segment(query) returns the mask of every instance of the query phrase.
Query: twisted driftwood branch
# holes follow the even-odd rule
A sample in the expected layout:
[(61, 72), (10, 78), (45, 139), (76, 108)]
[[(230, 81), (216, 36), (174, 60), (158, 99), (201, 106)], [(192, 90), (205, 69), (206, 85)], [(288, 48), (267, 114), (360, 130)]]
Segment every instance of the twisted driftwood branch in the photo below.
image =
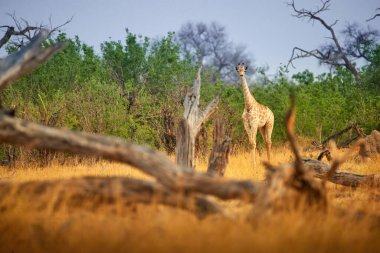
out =
[(27, 205), (29, 209), (34, 209), (39, 210), (41, 206), (45, 206), (53, 212), (63, 209), (69, 210), (79, 208), (94, 211), (98, 209), (110, 208), (119, 211), (128, 206), (138, 203), (146, 204), (157, 203), (192, 211), (196, 213), (200, 218), (210, 214), (222, 213), (222, 209), (218, 204), (199, 194), (192, 196), (188, 196), (170, 191), (158, 184), (154, 182), (122, 177), (84, 177), (78, 178), (36, 181), (22, 182), (0, 182), (0, 203), (9, 207), (17, 206), (20, 198), (25, 199), (22, 203)]
[(169, 158), (162, 153), (143, 146), (137, 145), (115, 137), (108, 137), (92, 134), (48, 127), (0, 114), (0, 142), (32, 148), (44, 148), (59, 151), (73, 152), (77, 154), (97, 156), (112, 161), (122, 162), (131, 165), (145, 173), (153, 177), (164, 186), (171, 190), (176, 191), (194, 192), (213, 195), (222, 199), (242, 198), (254, 199), (262, 183), (245, 180), (228, 180), (220, 178), (215, 178), (202, 174), (189, 172), (173, 163)]
[(310, 170), (314, 171), (314, 177), (322, 179), (326, 179), (330, 182), (341, 185), (345, 186), (354, 187), (362, 186), (379, 187), (380, 185), (380, 175), (372, 174), (366, 175), (336, 171), (330, 175), (326, 178), (327, 173), (331, 170), (331, 166), (327, 164), (317, 160), (313, 159), (303, 159), (303, 166), (307, 167)]

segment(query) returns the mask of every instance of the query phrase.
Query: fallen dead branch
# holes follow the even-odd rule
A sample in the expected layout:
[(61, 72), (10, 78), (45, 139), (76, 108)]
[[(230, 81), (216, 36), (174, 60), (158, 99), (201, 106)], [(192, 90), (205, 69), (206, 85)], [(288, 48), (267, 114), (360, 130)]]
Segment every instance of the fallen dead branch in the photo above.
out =
[(119, 212), (132, 205), (140, 203), (145, 204), (161, 204), (195, 212), (200, 219), (210, 214), (215, 214), (223, 212), (222, 208), (215, 202), (199, 194), (190, 195), (175, 193), (154, 182), (122, 177), (83, 177), (77, 178), (37, 181), (21, 182), (17, 183), (6, 181), (0, 182), (0, 206), (5, 206), (8, 208), (13, 208), (20, 204), (18, 200), (23, 199), (22, 204), (27, 205), (29, 210), (38, 210), (45, 208), (52, 212), (56, 212), (62, 209), (69, 211), (76, 209), (85, 209), (91, 211), (95, 211), (99, 209), (108, 209)]
[(220, 178), (214, 178), (203, 174), (188, 172), (175, 164), (166, 156), (160, 152), (151, 149), (146, 147), (131, 143), (119, 138), (113, 137), (108, 137), (92, 134), (48, 127), (0, 114), (0, 142), (23, 146), (30, 148), (44, 148), (59, 151), (73, 152), (77, 154), (97, 156), (112, 161), (122, 162), (130, 165), (153, 177), (161, 184), (169, 189), (176, 191), (189, 191), (213, 195), (221, 199), (242, 198), (253, 199), (260, 187), (261, 183), (245, 180), (228, 180)]
[(312, 146), (305, 149), (307, 151), (319, 150), (326, 149), (327, 146), (330, 141), (334, 141), (336, 142), (338, 138), (342, 137), (344, 134), (352, 130), (357, 135), (354, 135), (345, 140), (337, 145), (337, 148), (345, 148), (349, 147), (349, 145), (360, 138), (362, 138), (367, 137), (361, 128), (360, 129), (357, 123), (352, 123), (344, 129), (340, 131), (334, 133), (328, 137), (320, 143), (316, 142), (318, 141), (313, 141), (311, 142)]
[(322, 142), (322, 146), (325, 148), (329, 141), (334, 140), (341, 136), (345, 133), (351, 130), (354, 130), (357, 135), (353, 137), (350, 138), (337, 146), (339, 148), (346, 147), (355, 140), (361, 137), (365, 137), (366, 136), (363, 131), (363, 130), (358, 127), (357, 123), (353, 123), (344, 129), (340, 131), (333, 134), (327, 138)]
[[(380, 175), (373, 174), (367, 175), (358, 174), (345, 172), (335, 171), (332, 174), (331, 166), (327, 164), (317, 160), (313, 159), (303, 159), (303, 164), (311, 170), (314, 171), (314, 177), (322, 179), (326, 179), (332, 183), (346, 186), (353, 187), (365, 186), (374, 187), (380, 187)], [(329, 177), (326, 178), (327, 174)]]

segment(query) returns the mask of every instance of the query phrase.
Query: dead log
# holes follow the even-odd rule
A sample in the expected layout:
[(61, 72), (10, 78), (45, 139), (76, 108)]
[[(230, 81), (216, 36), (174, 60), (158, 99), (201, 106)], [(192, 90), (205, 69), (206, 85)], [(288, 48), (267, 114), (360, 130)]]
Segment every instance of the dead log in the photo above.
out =
[(93, 134), (53, 128), (29, 122), (8, 116), (0, 113), (0, 142), (15, 145), (24, 146), (28, 148), (44, 148), (59, 151), (70, 152), (81, 155), (91, 155), (103, 158), (112, 161), (122, 162), (130, 165), (153, 177), (160, 183), (167, 188), (176, 192), (194, 192), (213, 195), (222, 199), (232, 199), (237, 198), (248, 199), (254, 199), (261, 186), (261, 183), (248, 180), (228, 180), (221, 178), (210, 177), (204, 174), (189, 172), (173, 163), (169, 158), (160, 152), (153, 150), (149, 148), (128, 142), (120, 138), (114, 137), (107, 137)]
[(215, 123), (213, 137), (213, 145), (211, 153), (209, 159), (207, 173), (211, 175), (215, 175), (224, 176), (226, 168), (228, 164), (228, 159), (230, 148), (231, 139), (225, 136), (224, 126), (224, 122), (218, 118)]
[[(327, 180), (335, 184), (337, 184), (352, 187), (366, 186), (373, 187), (380, 187), (380, 175), (370, 174), (371, 175), (366, 175), (344, 172), (336, 171), (330, 175)], [(322, 179), (326, 179), (326, 175), (328, 174), (331, 169), (330, 165), (314, 159), (303, 159), (303, 166), (314, 172), (314, 177)]]
[(223, 213), (223, 209), (215, 202), (200, 194), (186, 195), (170, 191), (158, 184), (154, 182), (122, 177), (84, 177), (78, 178), (38, 181), (16, 182), (4, 181), (0, 182), (0, 208), (4, 210), (17, 208), (20, 203), (18, 199), (23, 199), (22, 204), (27, 206), (28, 210), (39, 210), (44, 209), (51, 212), (56, 212), (62, 209), (70, 211), (77, 209), (83, 209), (91, 211), (109, 209), (113, 211), (122, 211), (127, 207), (136, 204), (160, 204), (175, 207), (194, 212), (201, 218), (211, 214)]
[(208, 120), (211, 115), (215, 110), (220, 99), (218, 95), (206, 108), (206, 109), (201, 112), (199, 106), (200, 98), (201, 76), (201, 66), (198, 70), (197, 75), (194, 81), (191, 91), (187, 93), (187, 94), (184, 100), (184, 111), (183, 118), (180, 123), (178, 127), (177, 136), (176, 159), (176, 163), (183, 168), (187, 168), (194, 171), (195, 159), (195, 139), (202, 125)]

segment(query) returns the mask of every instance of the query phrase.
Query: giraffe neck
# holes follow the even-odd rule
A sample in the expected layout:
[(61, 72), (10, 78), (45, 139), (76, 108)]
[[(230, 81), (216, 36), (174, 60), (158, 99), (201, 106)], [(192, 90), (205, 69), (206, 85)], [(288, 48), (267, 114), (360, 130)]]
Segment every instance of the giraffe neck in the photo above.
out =
[(255, 100), (253, 96), (250, 92), (245, 78), (244, 76), (240, 76), (242, 86), (244, 95), (245, 103), (245, 108), (248, 110), (252, 109), (253, 106), (255, 102)]

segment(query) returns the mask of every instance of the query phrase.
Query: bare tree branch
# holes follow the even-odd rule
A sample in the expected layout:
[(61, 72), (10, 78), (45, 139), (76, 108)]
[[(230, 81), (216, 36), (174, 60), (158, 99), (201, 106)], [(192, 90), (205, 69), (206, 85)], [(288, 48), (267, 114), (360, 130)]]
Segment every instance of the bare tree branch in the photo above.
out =
[[(358, 84), (362, 83), (360, 75), (357, 70), (348, 57), (348, 56), (343, 48), (340, 43), (333, 28), (333, 26), (337, 24), (337, 20), (330, 25), (323, 19), (318, 15), (323, 12), (328, 10), (330, 6), (330, 0), (321, 0), (322, 6), (318, 8), (314, 11), (303, 9), (298, 9), (295, 5), (294, 0), (293, 0), (287, 4), (292, 7), (292, 8), (295, 13), (293, 16), (303, 19), (306, 18), (310, 21), (315, 21), (319, 22), (322, 26), (330, 32), (333, 42), (332, 46), (327, 47), (324, 54), (321, 50), (305, 50), (298, 47), (295, 47), (292, 52), (291, 58), (288, 62), (287, 66), (292, 65), (293, 66), (292, 62), (297, 59), (308, 57), (313, 57), (317, 59), (322, 63), (328, 64), (332, 66), (344, 65), (354, 76)], [(342, 63), (338, 62), (342, 60)]]
[(6, 88), (10, 83), (18, 78), (23, 75), (28, 73), (44, 62), (51, 57), (56, 53), (65, 47), (65, 43), (59, 43), (50, 47), (46, 48), (41, 48), (41, 42), (45, 40), (49, 33), (47, 30), (41, 30), (38, 35), (36, 35), (26, 47), (21, 48), (21, 50), (13, 54), (9, 55), (4, 59), (0, 59), (0, 91)]
[[(376, 13), (372, 18), (366, 20), (366, 22), (368, 22), (374, 19), (379, 16), (380, 16), (380, 13)], [(380, 11), (380, 8), (377, 8), (376, 11)]]
[(212, 81), (216, 82), (218, 78), (221, 78), (227, 82), (236, 84), (237, 78), (234, 71), (234, 63), (243, 60), (250, 68), (250, 74), (252, 74), (254, 69), (252, 66), (251, 58), (247, 52), (246, 47), (241, 45), (236, 45), (231, 41), (230, 41), (225, 27), (215, 22), (208, 24), (201, 22), (196, 23), (188, 22), (181, 27), (177, 34), (178, 39), (181, 43), (181, 52), (184, 54), (188, 54), (196, 64), (202, 64), (207, 68), (215, 72), (212, 77)]
[(218, 96), (213, 100), (211, 101), (205, 109), (201, 112), (200, 112), (198, 121), (196, 125), (197, 129), (200, 129), (201, 125), (205, 123), (215, 111), (220, 100), (220, 96)]
[[(45, 30), (49, 30), (48, 36), (56, 32), (61, 28), (71, 22), (73, 18), (73, 16), (66, 21), (62, 24), (55, 27), (53, 25), (50, 16), (49, 21), (49, 25), (39, 24), (34, 25), (30, 25), (28, 21), (22, 18), (17, 18), (15, 13), (12, 14), (8, 13), (8, 15), (13, 21), (14, 25), (6, 25), (0, 26), (0, 28), (7, 28), (4, 34), (0, 40), (0, 48), (9, 42), (18, 48), (22, 47), (25, 44), (24, 39), (31, 41), (33, 37), (35, 37), (40, 31)], [(12, 37), (16, 37), (15, 39), (11, 41), (12, 38)]]

